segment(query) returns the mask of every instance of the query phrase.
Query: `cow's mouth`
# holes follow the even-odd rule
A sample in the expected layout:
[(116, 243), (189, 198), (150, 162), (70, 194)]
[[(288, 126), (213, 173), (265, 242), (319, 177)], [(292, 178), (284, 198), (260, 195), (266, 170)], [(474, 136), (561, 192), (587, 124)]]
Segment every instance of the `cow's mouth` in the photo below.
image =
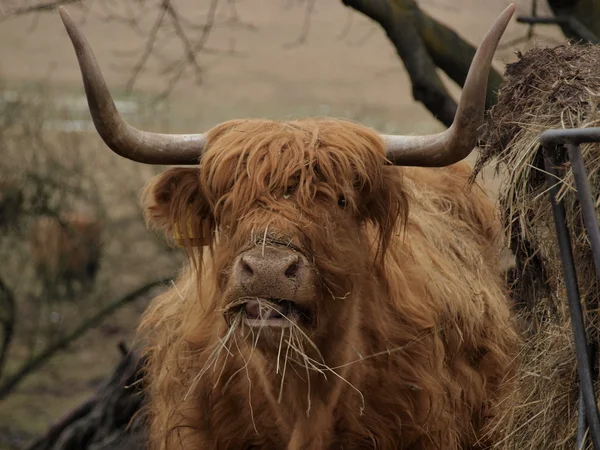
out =
[(253, 298), (245, 301), (240, 307), (243, 317), (245, 323), (250, 326), (263, 327), (277, 327), (284, 328), (302, 324), (306, 325), (312, 323), (312, 315), (308, 310), (289, 300), (269, 298)]

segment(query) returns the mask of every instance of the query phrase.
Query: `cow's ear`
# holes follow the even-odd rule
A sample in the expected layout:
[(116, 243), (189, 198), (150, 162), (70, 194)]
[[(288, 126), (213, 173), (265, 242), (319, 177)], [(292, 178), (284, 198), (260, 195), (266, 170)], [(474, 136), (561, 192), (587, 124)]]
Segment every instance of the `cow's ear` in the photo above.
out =
[(173, 240), (179, 246), (187, 247), (208, 245), (211, 241), (214, 228), (214, 221), (210, 206), (202, 190), (198, 168), (172, 168), (154, 178), (145, 188), (142, 195), (142, 201), (146, 222), (150, 228), (161, 230), (169, 240)]

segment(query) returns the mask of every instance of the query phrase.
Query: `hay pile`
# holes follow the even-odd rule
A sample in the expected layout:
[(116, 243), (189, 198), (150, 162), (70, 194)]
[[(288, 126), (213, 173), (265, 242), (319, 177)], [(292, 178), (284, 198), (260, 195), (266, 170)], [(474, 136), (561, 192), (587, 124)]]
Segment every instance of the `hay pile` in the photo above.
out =
[[(481, 143), (482, 152), (476, 165), (476, 174), (486, 165), (492, 165), (505, 176), (499, 199), (511, 248), (516, 258), (516, 267), (511, 277), (514, 297), (528, 326), (522, 357), (520, 387), (509, 399), (510, 411), (502, 422), (504, 439), (497, 447), (504, 449), (576, 449), (576, 420), (578, 404), (577, 366), (563, 277), (550, 202), (544, 174), (535, 168), (539, 135), (546, 129), (600, 126), (600, 46), (582, 45), (566, 45), (553, 48), (534, 48), (507, 67), (497, 103), (490, 112)], [(565, 203), (577, 269), (585, 318), (591, 343), (597, 346), (600, 327), (597, 311), (600, 291), (569, 165), (562, 170), (561, 197)], [(600, 198), (600, 146), (596, 144), (581, 146), (594, 197)]]

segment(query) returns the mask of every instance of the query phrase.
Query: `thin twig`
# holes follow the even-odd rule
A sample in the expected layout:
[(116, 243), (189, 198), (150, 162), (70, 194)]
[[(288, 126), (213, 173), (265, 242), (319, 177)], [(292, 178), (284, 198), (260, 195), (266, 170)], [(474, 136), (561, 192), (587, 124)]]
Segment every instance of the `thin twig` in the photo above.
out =
[(169, 16), (177, 34), (183, 45), (187, 60), (190, 65), (194, 67), (197, 76), (201, 76), (202, 70), (196, 58), (196, 54), (180, 22), (178, 11), (173, 6), (169, 0), (165, 0), (163, 4), (166, 11)]
[(306, 4), (306, 8), (301, 33), (298, 38), (294, 41), (290, 43), (284, 45), (285, 48), (292, 48), (301, 45), (306, 42), (307, 37), (309, 32), (312, 15), (314, 8), (315, 4), (315, 0), (307, 0)]
[(131, 91), (139, 75), (152, 53), (157, 36), (164, 19), (166, 12), (166, 8), (161, 8), (151, 29), (143, 52), (140, 58), (133, 68), (131, 75), (126, 85), (126, 89), (129, 93)]
[[(192, 49), (192, 54), (196, 54), (203, 49), (209, 37), (214, 24), (218, 4), (220, 0), (211, 0), (206, 22), (203, 27), (201, 36), (198, 39)], [(173, 66), (171, 70), (167, 70), (166, 72), (174, 73), (167, 86), (151, 103), (152, 107), (169, 96), (180, 80), (184, 73), (187, 66), (187, 59), (185, 59)]]
[(82, 3), (84, 0), (58, 0), (56, 1), (30, 6), (18, 8), (2, 12), (2, 17), (0, 17), (0, 21), (12, 17), (24, 15), (32, 13), (43, 12), (49, 12), (54, 10), (61, 6), (74, 3)]

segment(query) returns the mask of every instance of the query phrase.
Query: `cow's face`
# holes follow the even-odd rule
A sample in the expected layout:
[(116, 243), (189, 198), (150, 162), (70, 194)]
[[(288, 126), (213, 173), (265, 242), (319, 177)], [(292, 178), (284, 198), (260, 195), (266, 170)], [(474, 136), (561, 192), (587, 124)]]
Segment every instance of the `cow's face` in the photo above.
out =
[[(181, 231), (189, 219), (193, 240), (189, 235), (183, 239), (183, 246), (206, 245), (212, 248), (216, 275), (214, 281), (219, 296), (217, 308), (223, 311), (226, 320), (276, 335), (284, 328), (299, 327), (313, 335), (331, 329), (331, 322), (342, 319), (372, 270), (376, 271), (397, 219), (407, 210), (397, 168), (384, 165), (384, 150), (378, 135), (363, 126), (335, 120), (312, 120), (284, 123), (257, 120), (229, 122), (218, 127), (209, 134), (209, 145), (199, 169), (173, 169), (161, 175), (150, 187), (149, 220), (170, 233), (174, 223)], [(379, 233), (367, 233), (372, 227)]]

